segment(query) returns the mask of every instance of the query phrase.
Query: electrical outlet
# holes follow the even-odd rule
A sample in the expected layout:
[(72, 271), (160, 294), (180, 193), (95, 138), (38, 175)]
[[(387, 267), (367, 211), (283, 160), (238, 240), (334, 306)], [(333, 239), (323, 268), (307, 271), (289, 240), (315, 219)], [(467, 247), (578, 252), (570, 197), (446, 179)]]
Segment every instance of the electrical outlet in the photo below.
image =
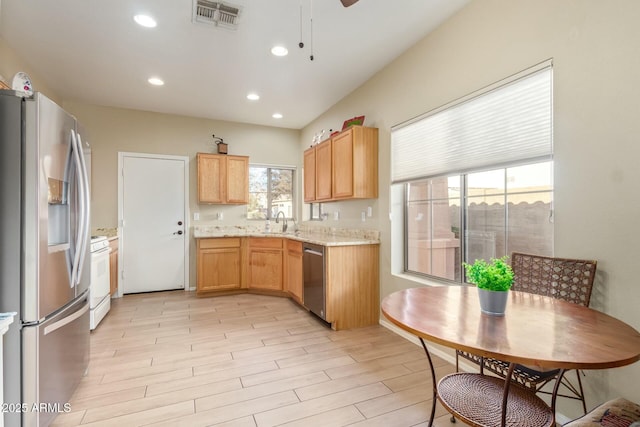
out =
[(366, 213), (367, 212), (363, 211), (361, 213), (361, 221), (364, 222), (366, 221)]
[(335, 211), (333, 214), (334, 220), (339, 220), (340, 216), (340, 212), (339, 211)]
[(370, 206), (368, 206), (367, 209), (367, 215), (368, 217), (372, 217), (373, 213), (372, 207)]
[(222, 212), (218, 212), (217, 215), (217, 219), (219, 220), (223, 220), (224, 218), (224, 213)]
[(198, 221), (200, 220), (200, 216), (199, 212), (194, 212), (193, 215), (193, 219), (194, 221)]

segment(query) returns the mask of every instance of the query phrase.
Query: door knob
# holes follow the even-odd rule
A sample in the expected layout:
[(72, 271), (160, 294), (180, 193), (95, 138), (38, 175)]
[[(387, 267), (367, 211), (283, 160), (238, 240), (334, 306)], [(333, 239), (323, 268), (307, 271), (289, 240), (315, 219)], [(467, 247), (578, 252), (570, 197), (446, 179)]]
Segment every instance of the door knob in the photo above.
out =
[(182, 221), (178, 221), (177, 225), (181, 226), (182, 224), (183, 226), (183, 222)]
[(182, 235), (183, 233), (183, 231), (181, 230), (178, 231), (173, 233), (174, 235), (179, 234), (177, 235)]

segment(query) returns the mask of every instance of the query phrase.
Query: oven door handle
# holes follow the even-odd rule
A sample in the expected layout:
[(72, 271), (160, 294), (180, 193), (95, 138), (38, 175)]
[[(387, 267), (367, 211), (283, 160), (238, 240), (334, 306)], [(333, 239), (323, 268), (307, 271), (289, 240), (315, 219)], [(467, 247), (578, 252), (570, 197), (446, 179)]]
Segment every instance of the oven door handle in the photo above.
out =
[(92, 252), (91, 253), (92, 258), (94, 256), (105, 254), (112, 252), (112, 250), (110, 247), (106, 247)]

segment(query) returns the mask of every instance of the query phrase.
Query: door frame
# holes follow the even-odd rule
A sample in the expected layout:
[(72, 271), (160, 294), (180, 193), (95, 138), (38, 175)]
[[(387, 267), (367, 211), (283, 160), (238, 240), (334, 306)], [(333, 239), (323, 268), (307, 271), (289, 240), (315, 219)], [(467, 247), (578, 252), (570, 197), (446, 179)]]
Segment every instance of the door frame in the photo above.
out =
[(123, 287), (121, 283), (123, 268), (123, 260), (126, 249), (126, 243), (123, 239), (123, 203), (124, 193), (123, 170), (125, 157), (143, 158), (173, 160), (184, 162), (184, 220), (185, 224), (184, 255), (185, 268), (184, 269), (184, 281), (185, 285), (184, 290), (189, 291), (193, 290), (190, 283), (190, 274), (189, 251), (190, 244), (189, 185), (189, 156), (184, 156), (168, 155), (144, 153), (124, 152), (118, 151), (118, 235), (119, 239), (118, 258), (118, 271), (117, 284), (118, 288), (117, 297), (123, 297)]

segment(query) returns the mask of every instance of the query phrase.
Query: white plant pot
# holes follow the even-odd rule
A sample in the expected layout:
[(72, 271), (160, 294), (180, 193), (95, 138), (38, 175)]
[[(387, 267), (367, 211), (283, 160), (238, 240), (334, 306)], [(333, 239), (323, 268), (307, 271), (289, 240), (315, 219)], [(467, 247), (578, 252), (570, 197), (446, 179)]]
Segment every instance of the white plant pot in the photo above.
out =
[(483, 313), (494, 316), (504, 316), (509, 292), (507, 291), (494, 291), (478, 288), (478, 292), (481, 310)]

